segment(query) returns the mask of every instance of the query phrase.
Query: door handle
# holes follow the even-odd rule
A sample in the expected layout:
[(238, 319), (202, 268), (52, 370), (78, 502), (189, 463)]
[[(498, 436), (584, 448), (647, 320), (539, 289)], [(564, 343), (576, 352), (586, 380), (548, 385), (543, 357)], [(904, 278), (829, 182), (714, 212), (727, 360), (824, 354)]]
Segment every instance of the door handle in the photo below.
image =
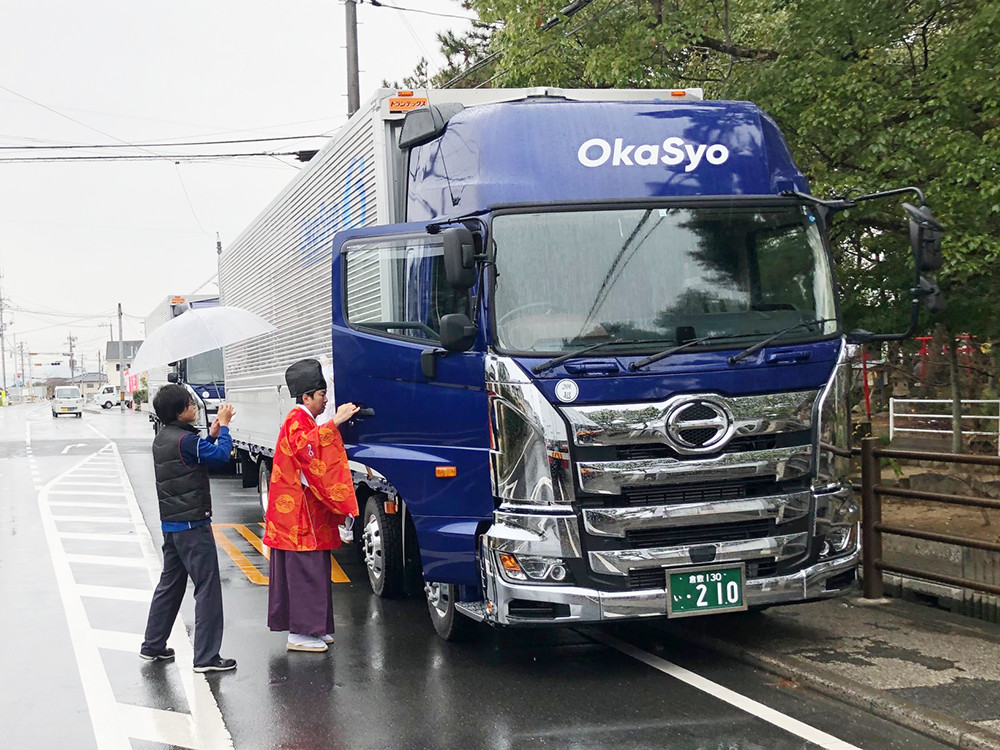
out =
[(375, 412), (374, 408), (368, 407), (363, 407), (355, 414), (355, 418), (362, 418), (373, 417), (375, 416)]

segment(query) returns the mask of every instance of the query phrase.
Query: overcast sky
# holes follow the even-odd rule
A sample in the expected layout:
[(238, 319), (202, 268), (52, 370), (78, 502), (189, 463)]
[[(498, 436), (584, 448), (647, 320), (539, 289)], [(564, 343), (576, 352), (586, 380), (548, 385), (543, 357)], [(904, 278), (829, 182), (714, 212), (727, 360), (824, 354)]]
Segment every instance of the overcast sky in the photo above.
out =
[[(68, 335), (76, 336), (77, 361), (94, 371), (112, 332), (118, 337), (117, 304), (122, 304), (125, 339), (142, 339), (144, 317), (168, 295), (192, 293), (214, 275), (217, 232), (224, 244), (231, 242), (303, 166), (288, 156), (205, 161), (13, 163), (7, 159), (50, 156), (80, 156), (99, 152), (12, 150), (8, 147), (78, 144), (153, 143), (330, 134), (346, 121), (345, 9), (343, 0), (172, 0), (158, 3), (117, 0), (0, 0), (0, 278), (4, 300), (7, 383), (21, 367), (11, 349), (43, 353), (33, 361), (50, 360), (49, 353), (68, 352)], [(469, 28), (458, 0), (382, 0), (407, 11), (369, 5), (358, 4), (361, 101), (385, 80), (401, 81), (424, 55), (435, 71), (443, 65), (435, 32)], [(292, 151), (321, 145), (316, 139), (197, 149), (203, 153), (224, 154), (247, 151)], [(157, 147), (147, 153), (194, 153), (192, 149)], [(99, 153), (137, 154), (137, 149), (104, 150)], [(61, 374), (34, 367), (33, 376)]]

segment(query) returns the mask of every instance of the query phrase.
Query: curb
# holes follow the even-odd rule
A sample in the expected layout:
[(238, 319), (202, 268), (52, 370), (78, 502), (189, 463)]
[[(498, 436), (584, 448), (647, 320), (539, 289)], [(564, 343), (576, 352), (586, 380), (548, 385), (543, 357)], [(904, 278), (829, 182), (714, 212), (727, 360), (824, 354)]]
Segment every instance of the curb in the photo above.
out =
[(796, 659), (783, 659), (742, 647), (708, 636), (685, 633), (675, 633), (678, 638), (803, 685), (817, 692), (846, 704), (858, 707), (872, 714), (963, 750), (998, 750), (1000, 746), (1000, 733), (995, 733), (925, 707), (900, 699), (885, 692), (845, 678)]

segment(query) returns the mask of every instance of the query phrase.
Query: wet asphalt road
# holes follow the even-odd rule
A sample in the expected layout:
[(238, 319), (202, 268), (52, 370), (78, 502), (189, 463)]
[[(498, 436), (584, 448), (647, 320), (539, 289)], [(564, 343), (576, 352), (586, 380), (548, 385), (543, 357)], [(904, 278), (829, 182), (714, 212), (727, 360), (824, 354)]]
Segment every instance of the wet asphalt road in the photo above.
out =
[[(380, 600), (372, 595), (353, 549), (335, 555), (344, 574), (335, 585), (336, 642), (328, 654), (287, 653), (284, 635), (266, 630), (266, 561), (258, 550), (260, 513), (255, 490), (244, 490), (238, 477), (214, 477), (213, 494), (226, 612), (226, 633), (222, 654), (239, 660), (237, 671), (203, 677), (190, 672), (190, 645), (180, 623), (170, 643), (179, 652), (176, 663), (149, 664), (137, 659), (149, 596), (158, 573), (160, 539), (149, 449), (152, 432), (145, 415), (88, 409), (83, 418), (52, 418), (45, 403), (0, 409), (0, 664), (5, 678), (0, 689), (3, 747), (153, 750), (172, 747), (223, 748), (673, 748), (696, 749), (815, 748), (939, 748), (943, 745), (671, 637), (656, 623), (577, 629), (483, 630), (472, 643), (447, 644), (435, 636), (422, 599)], [(194, 623), (190, 594), (181, 612), (185, 624)], [(729, 616), (735, 629), (747, 615)]]

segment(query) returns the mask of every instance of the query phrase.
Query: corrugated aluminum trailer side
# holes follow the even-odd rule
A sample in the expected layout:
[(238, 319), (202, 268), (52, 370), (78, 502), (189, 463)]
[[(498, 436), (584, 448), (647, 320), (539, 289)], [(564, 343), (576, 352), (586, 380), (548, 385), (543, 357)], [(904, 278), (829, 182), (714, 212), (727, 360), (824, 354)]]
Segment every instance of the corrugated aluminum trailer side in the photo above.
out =
[(256, 312), (277, 326), (276, 332), (224, 348), (227, 400), (233, 404), (238, 415), (231, 426), (234, 443), (252, 454), (271, 455), (282, 418), (293, 403), (285, 390), (284, 371), (293, 361), (312, 356), (328, 364), (331, 356), (331, 306), (330, 257), (333, 234), (343, 229), (393, 221), (394, 174), (403, 168), (402, 159), (392, 160), (397, 149), (393, 135), (401, 123), (402, 114), (384, 115), (379, 102), (389, 92), (380, 92), (345, 125), (286, 188), (220, 256), (219, 274), (222, 303)]

